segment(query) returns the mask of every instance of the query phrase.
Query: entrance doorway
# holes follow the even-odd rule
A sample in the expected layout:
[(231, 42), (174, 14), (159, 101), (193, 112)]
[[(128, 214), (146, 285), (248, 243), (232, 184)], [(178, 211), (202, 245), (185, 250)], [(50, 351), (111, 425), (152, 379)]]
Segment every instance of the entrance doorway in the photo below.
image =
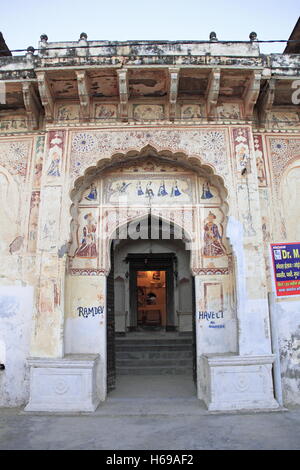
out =
[(130, 323), (128, 327), (128, 331), (133, 331), (157, 329), (163, 329), (167, 331), (176, 331), (174, 308), (174, 287), (177, 258), (175, 253), (144, 253), (142, 254), (128, 254), (126, 260), (129, 265), (129, 287)]
[(159, 239), (116, 239), (112, 241), (111, 262), (111, 271), (107, 281), (108, 291), (108, 330), (110, 334), (107, 338), (108, 389), (122, 387), (130, 377), (136, 377), (139, 384), (143, 375), (149, 382), (150, 377), (157, 377), (153, 383), (157, 383), (159, 394), (160, 384), (167, 388), (170, 379), (170, 387), (173, 382), (177, 384), (175, 388), (180, 388), (180, 382), (190, 384), (196, 377), (194, 373), (196, 369), (195, 340), (195, 326), (193, 320), (195, 308), (193, 294), (194, 281), (190, 268), (190, 253), (182, 239), (164, 239), (160, 236)]
[(154, 328), (165, 328), (166, 326), (167, 315), (166, 294), (166, 271), (137, 271), (137, 328), (145, 329)]

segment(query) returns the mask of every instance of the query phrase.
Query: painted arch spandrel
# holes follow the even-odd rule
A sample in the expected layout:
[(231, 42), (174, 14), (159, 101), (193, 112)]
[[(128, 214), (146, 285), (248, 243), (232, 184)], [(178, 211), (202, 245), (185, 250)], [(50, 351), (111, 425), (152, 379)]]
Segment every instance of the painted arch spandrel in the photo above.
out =
[(282, 213), (284, 221), (284, 228), (287, 241), (300, 241), (300, 212), (299, 208), (300, 192), (300, 159), (293, 163), (293, 165), (289, 167), (283, 176), (280, 189), (281, 203)]

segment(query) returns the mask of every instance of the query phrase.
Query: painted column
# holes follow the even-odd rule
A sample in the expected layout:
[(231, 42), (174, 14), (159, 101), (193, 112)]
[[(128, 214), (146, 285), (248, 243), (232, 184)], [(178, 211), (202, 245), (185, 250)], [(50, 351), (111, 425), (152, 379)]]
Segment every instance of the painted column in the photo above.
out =
[(227, 235), (230, 239), (236, 259), (236, 271), (238, 331), (239, 355), (267, 355), (271, 353), (269, 317), (264, 260), (263, 246), (257, 172), (253, 148), (252, 135), (248, 127), (232, 128), (232, 140), (233, 144), (236, 174), (236, 186), (238, 213), (238, 220), (232, 216), (228, 219)]
[(62, 212), (63, 188), (63, 163), (64, 157), (66, 132), (58, 130), (48, 132), (45, 163), (42, 177), (40, 199), (40, 205), (36, 257), (37, 261), (38, 285), (36, 292), (36, 303), (31, 348), (31, 357), (63, 357), (64, 353), (63, 339), (64, 317), (64, 287), (66, 258), (62, 246), (67, 241), (62, 239), (62, 235), (65, 231), (62, 226), (66, 218)]

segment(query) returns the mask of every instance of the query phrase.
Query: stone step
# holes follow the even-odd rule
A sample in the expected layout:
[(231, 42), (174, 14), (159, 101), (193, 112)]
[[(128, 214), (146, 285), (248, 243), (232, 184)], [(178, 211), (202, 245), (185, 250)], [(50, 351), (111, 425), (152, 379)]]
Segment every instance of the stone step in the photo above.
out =
[(137, 360), (148, 359), (152, 360), (161, 359), (187, 359), (192, 358), (192, 350), (180, 350), (168, 351), (170, 350), (156, 351), (142, 350), (138, 351), (134, 350), (135, 351), (119, 351), (115, 354), (117, 359), (126, 359)]
[(162, 339), (139, 339), (115, 338), (115, 345), (118, 346), (132, 345), (137, 346), (143, 345), (152, 346), (191, 346), (192, 344), (192, 338), (184, 338)]
[(116, 358), (116, 364), (117, 368), (136, 367), (157, 367), (166, 366), (170, 367), (177, 366), (181, 366), (192, 367), (192, 359), (180, 359), (176, 358), (172, 359), (168, 358), (164, 359), (163, 358), (154, 360), (150, 359), (141, 359), (137, 360), (127, 359), (122, 359)]
[(181, 366), (173, 367), (164, 366), (158, 367), (154, 367), (156, 366), (151, 367), (147, 366), (148, 367), (132, 367), (116, 368), (116, 374), (119, 375), (189, 375), (191, 376), (193, 372), (192, 367)]
[(165, 351), (174, 352), (178, 351), (187, 352), (191, 352), (192, 350), (192, 346), (183, 345), (179, 346), (171, 345), (145, 345), (147, 344), (141, 345), (134, 345), (129, 344), (125, 345), (116, 345), (115, 349), (116, 353), (123, 352), (161, 352)]

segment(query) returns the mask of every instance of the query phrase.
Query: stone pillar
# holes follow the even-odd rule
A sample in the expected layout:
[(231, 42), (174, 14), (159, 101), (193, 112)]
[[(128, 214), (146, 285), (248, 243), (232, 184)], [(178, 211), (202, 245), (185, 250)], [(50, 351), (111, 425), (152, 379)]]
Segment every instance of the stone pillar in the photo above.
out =
[[(199, 395), (205, 402), (209, 410), (214, 411), (252, 409), (275, 409), (280, 407), (274, 398), (272, 371), (272, 365), (274, 361), (271, 346), (269, 316), (263, 248), (258, 184), (257, 179), (256, 163), (254, 157), (252, 136), (248, 127), (232, 129), (233, 159), (233, 180), (236, 186), (231, 190), (236, 192), (236, 210), (231, 206), (227, 227), (227, 235), (232, 246), (236, 265), (237, 328), (238, 338), (237, 353), (221, 353), (212, 351), (212, 343), (206, 337), (207, 351), (202, 350), (198, 360), (198, 371)], [(197, 298), (197, 285), (201, 285), (201, 279), (196, 280), (196, 300)]]
[(264, 259), (259, 194), (256, 165), (253, 148), (252, 137), (249, 129), (245, 127), (232, 130), (236, 170), (237, 218), (233, 214), (228, 218), (227, 235), (233, 248), (236, 264), (237, 307), (238, 327), (238, 337), (239, 355), (271, 354), (271, 349), (269, 316)]

